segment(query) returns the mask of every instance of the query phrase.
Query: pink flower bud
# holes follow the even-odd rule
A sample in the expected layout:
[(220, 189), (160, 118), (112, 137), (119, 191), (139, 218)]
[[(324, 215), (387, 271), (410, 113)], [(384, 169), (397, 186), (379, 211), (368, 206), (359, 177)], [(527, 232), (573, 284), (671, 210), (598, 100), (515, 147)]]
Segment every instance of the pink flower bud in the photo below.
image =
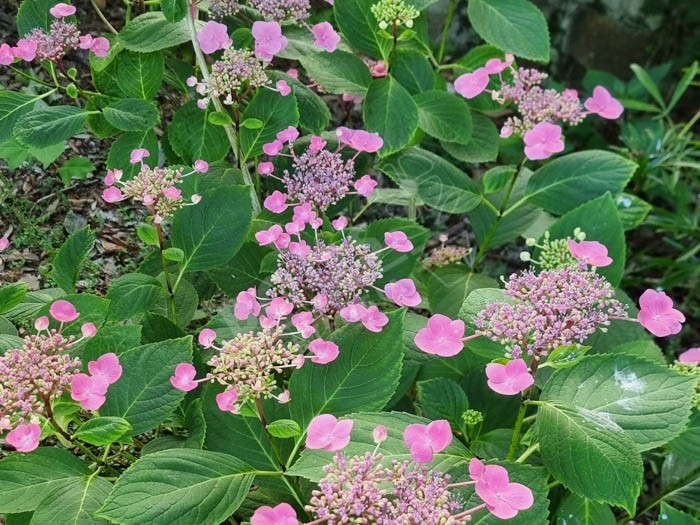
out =
[(216, 333), (213, 329), (205, 328), (199, 333), (198, 338), (198, 343), (205, 348), (211, 348), (217, 337)]
[(70, 302), (63, 300), (58, 300), (51, 305), (49, 311), (50, 315), (57, 321), (61, 323), (65, 323), (75, 321), (79, 316), (79, 314), (75, 308)]
[(81, 332), (83, 337), (86, 338), (90, 338), (95, 336), (97, 332), (96, 325), (95, 327), (94, 323), (88, 322), (89, 323), (84, 323), (81, 327)]
[(40, 332), (41, 331), (45, 330), (49, 327), (50, 321), (48, 317), (47, 316), (43, 316), (36, 319), (34, 325), (36, 330)]
[(372, 435), (373, 435), (373, 439), (376, 444), (380, 444), (386, 440), (388, 436), (387, 428), (383, 425), (379, 425), (374, 428)]
[(194, 162), (193, 167), (195, 172), (201, 173), (205, 173), (208, 171), (209, 167), (208, 163), (205, 160), (199, 159)]
[(76, 9), (74, 6), (64, 3), (58, 3), (49, 10), (51, 15), (56, 18), (62, 18), (76, 14)]

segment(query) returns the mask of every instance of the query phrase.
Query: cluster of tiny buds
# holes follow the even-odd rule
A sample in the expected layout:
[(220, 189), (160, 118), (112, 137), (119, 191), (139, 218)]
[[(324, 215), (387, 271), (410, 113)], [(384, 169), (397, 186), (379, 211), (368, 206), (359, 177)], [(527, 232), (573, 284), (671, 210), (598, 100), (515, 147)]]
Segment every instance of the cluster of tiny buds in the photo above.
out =
[(57, 329), (50, 327), (51, 322), (48, 316), (39, 317), (34, 324), (36, 334), (26, 336), (22, 347), (8, 350), (0, 359), (0, 432), (9, 430), (4, 440), (20, 452), (31, 452), (38, 447), (41, 430), (40, 424), (43, 419), (52, 419), (52, 403), (70, 387), (71, 397), (85, 409), (93, 411), (99, 409), (106, 400), (105, 395), (109, 386), (118, 380), (121, 375), (121, 367), (115, 354), (106, 354), (88, 364), (89, 374), (81, 373), (82, 361), (78, 358), (70, 355), (70, 350), (84, 340), (95, 336), (97, 331), (93, 323), (84, 323), (81, 327), (82, 338), (61, 335), (65, 325), (76, 321), (80, 314), (70, 302), (60, 299), (51, 304), (48, 315), (60, 324)]
[(533, 259), (532, 254), (528, 251), (524, 251), (520, 252), (520, 259), (524, 262), (529, 262), (543, 270), (567, 268), (572, 268), (579, 267), (582, 263), (585, 269), (585, 262), (578, 260), (573, 254), (569, 247), (569, 243), (572, 239), (578, 243), (582, 243), (586, 238), (586, 234), (578, 226), (573, 232), (573, 237), (552, 239), (549, 231), (545, 231), (543, 235), (541, 244), (534, 238), (527, 238), (525, 241), (526, 246), (540, 250), (539, 259)]
[[(308, 204), (322, 211), (348, 195), (357, 194), (368, 198), (378, 184), (367, 174), (355, 181), (354, 161), (361, 152), (375, 153), (383, 146), (383, 140), (375, 133), (370, 133), (363, 130), (352, 130), (342, 127), (335, 131), (340, 141), (334, 152), (327, 149), (327, 142), (318, 136), (312, 136), (306, 149), (302, 154), (297, 155), (294, 149), (294, 143), (299, 137), (298, 129), (290, 127), (277, 133), (275, 141), (263, 145), (263, 152), (270, 157), (287, 156), (291, 158), (293, 166), (291, 171), (285, 170), (281, 177), (274, 175), (274, 164), (269, 161), (261, 162), (258, 166), (259, 175), (272, 177), (285, 185), (286, 193), (275, 191), (264, 200), (264, 207), (274, 213), (282, 213), (290, 207)], [(357, 152), (350, 158), (345, 160), (340, 153), (346, 145)], [(290, 154), (281, 153), (286, 145)]]
[(109, 169), (103, 183), (108, 186), (102, 193), (103, 200), (108, 203), (114, 203), (131, 198), (144, 204), (152, 214), (154, 223), (159, 224), (182, 206), (195, 205), (201, 201), (201, 196), (196, 194), (191, 197), (190, 203), (185, 202), (178, 184), (186, 177), (195, 173), (207, 173), (209, 164), (203, 160), (195, 161), (191, 172), (185, 173), (182, 168), (175, 169), (167, 167), (158, 167), (152, 168), (142, 160), (151, 156), (147, 149), (136, 149), (131, 152), (130, 159), (131, 164), (140, 164), (140, 172), (130, 180), (122, 181), (123, 171), (116, 169)]
[(52, 22), (48, 33), (39, 28), (35, 28), (13, 47), (6, 43), (0, 44), (0, 65), (10, 66), (16, 58), (28, 62), (35, 59), (59, 62), (65, 53), (76, 48), (90, 51), (100, 58), (106, 57), (109, 51), (110, 45), (109, 40), (103, 37), (94, 37), (89, 34), (81, 35), (74, 23), (65, 21), (66, 18), (74, 15), (77, 10), (74, 6), (59, 2), (48, 11), (56, 19)]
[(413, 27), (414, 19), (418, 17), (420, 13), (416, 7), (407, 3), (403, 0), (380, 0), (371, 7), (371, 11), (377, 20), (379, 24), (380, 29), (385, 30), (392, 27), (404, 26), (409, 29)]

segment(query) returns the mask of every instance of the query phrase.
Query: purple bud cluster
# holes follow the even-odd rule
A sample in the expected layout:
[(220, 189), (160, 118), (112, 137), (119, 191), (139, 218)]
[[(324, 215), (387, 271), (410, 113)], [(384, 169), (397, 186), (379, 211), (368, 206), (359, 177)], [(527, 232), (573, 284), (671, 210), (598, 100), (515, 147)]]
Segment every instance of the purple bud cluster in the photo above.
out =
[(80, 33), (75, 24), (66, 22), (62, 19), (53, 21), (51, 25), (48, 34), (38, 28), (33, 29), (25, 39), (36, 42), (36, 58), (39, 60), (45, 60), (56, 61), (60, 60), (67, 51), (78, 48), (80, 41)]
[(319, 483), (319, 490), (313, 490), (309, 504), (304, 508), (319, 520), (330, 525), (350, 523), (375, 523), (379, 525), (399, 525), (419, 523), (425, 525), (456, 525), (468, 522), (469, 517), (457, 518), (451, 516), (461, 505), (448, 488), (450, 476), (423, 466), (416, 466), (407, 461), (403, 462), (393, 461), (390, 468), (381, 465), (382, 455), (368, 452), (363, 456), (355, 456), (348, 459), (341, 453), (337, 453), (332, 463), (323, 467), (326, 475)]
[(273, 393), (277, 388), (275, 374), (282, 373), (283, 369), (303, 364), (303, 357), (299, 363), (300, 347), (297, 343), (282, 341), (283, 326), (278, 325), (272, 328), (264, 328), (258, 332), (239, 333), (232, 339), (225, 341), (207, 364), (213, 368), (207, 375), (207, 380), (214, 381), (226, 386), (237, 393), (237, 401), (242, 404), (257, 399), (276, 397)]
[(521, 117), (509, 117), (504, 124), (501, 132), (502, 136), (508, 136), (512, 134), (523, 135), (541, 122), (562, 122), (573, 125), (580, 123), (585, 117), (585, 113), (576, 90), (567, 89), (560, 93), (553, 89), (545, 89), (540, 85), (548, 78), (547, 74), (534, 69), (521, 68), (515, 69), (511, 67), (513, 78), (512, 84), (502, 83), (500, 90), (493, 93), (492, 97), (501, 104), (513, 102), (517, 107)]
[(475, 323), (479, 333), (505, 346), (509, 357), (518, 358), (524, 353), (536, 356), (544, 356), (557, 347), (581, 343), (601, 326), (604, 331), (611, 318), (627, 317), (627, 307), (615, 298), (615, 291), (609, 282), (594, 272), (580, 269), (566, 268), (562, 269), (545, 270), (538, 274), (530, 270), (511, 275), (505, 286), (505, 293), (512, 301), (490, 304), (476, 316)]
[(233, 0), (209, 0), (209, 7), (212, 12), (221, 17), (228, 16), (232, 16), (239, 12), (238, 11), (244, 7), (243, 5)]
[(299, 24), (308, 18), (310, 14), (310, 0), (250, 0), (250, 6), (258, 10), (265, 20), (280, 22), (287, 20), (293, 20)]
[(80, 371), (81, 365), (80, 358), (69, 356), (69, 350), (74, 343), (74, 337), (65, 337), (55, 330), (44, 333), (25, 337), (22, 348), (8, 350), (0, 359), (0, 431), (10, 429), (15, 426), (29, 421), (39, 415), (47, 416), (47, 405), (51, 400), (61, 396), (70, 384), (72, 376)]
[(328, 299), (326, 304), (313, 303), (313, 309), (319, 313), (332, 316), (346, 306), (360, 303), (362, 294), (382, 277), (382, 266), (379, 257), (372, 252), (369, 244), (358, 244), (350, 237), (345, 237), (340, 244), (327, 244), (321, 239), (307, 252), (294, 252), (282, 249), (278, 256), (278, 268), (270, 279), (273, 286), (268, 292), (269, 297), (283, 297), (302, 308), (320, 294)]
[(339, 152), (333, 152), (323, 149), (308, 148), (303, 154), (294, 157), (292, 173), (286, 170), (281, 178), (286, 186), (288, 196), (293, 200), (303, 203), (308, 202), (323, 211), (343, 198), (348, 192), (355, 176), (354, 162), (352, 159), (344, 160)]

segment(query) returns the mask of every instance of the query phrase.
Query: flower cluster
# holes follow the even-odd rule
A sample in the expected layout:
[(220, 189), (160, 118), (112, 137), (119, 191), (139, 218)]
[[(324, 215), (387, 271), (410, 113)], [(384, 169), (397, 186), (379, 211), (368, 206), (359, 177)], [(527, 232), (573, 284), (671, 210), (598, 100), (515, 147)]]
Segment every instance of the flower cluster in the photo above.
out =
[(206, 362), (211, 369), (203, 378), (196, 380), (196, 369), (189, 363), (179, 363), (170, 381), (172, 385), (179, 390), (188, 391), (195, 389), (200, 382), (215, 382), (225, 386), (226, 390), (215, 397), (219, 410), (237, 413), (242, 405), (262, 399), (274, 398), (281, 403), (288, 403), (291, 398), (287, 390), (278, 393), (277, 376), (288, 368), (301, 368), (307, 359), (317, 364), (326, 364), (335, 360), (339, 353), (338, 347), (334, 343), (318, 338), (310, 342), (308, 348), (312, 355), (304, 356), (300, 345), (287, 337), (301, 334), (306, 339), (316, 332), (310, 325), (311, 320), (302, 314), (291, 316), (291, 324), (299, 331), (285, 333), (287, 318), (292, 311), (294, 305), (282, 299), (272, 300), (262, 315), (253, 290), (240, 293), (235, 312), (238, 318), (255, 311), (259, 318), (261, 330), (236, 334), (232, 339), (224, 341), (218, 347), (215, 343), (218, 336), (214, 330), (203, 329), (197, 341), (205, 348), (214, 348), (217, 352)]
[[(274, 213), (281, 213), (289, 207), (288, 200), (301, 204), (309, 204), (319, 210), (324, 211), (347, 195), (356, 193), (367, 198), (373, 191), (377, 184), (368, 174), (354, 181), (356, 174), (354, 164), (356, 157), (362, 152), (374, 153), (383, 146), (383, 140), (375, 133), (341, 127), (336, 132), (339, 138), (339, 145), (334, 152), (326, 148), (328, 142), (317, 136), (311, 137), (309, 144), (303, 153), (297, 155), (294, 149), (294, 143), (300, 135), (296, 128), (290, 127), (279, 132), (274, 141), (264, 145), (263, 150), (270, 158), (280, 155), (286, 144), (289, 149), (289, 155), (292, 159), (292, 171), (286, 169), (281, 177), (273, 176), (274, 166), (270, 161), (260, 163), (257, 170), (260, 174), (275, 178), (285, 185), (286, 193), (276, 191), (265, 200), (264, 207)], [(340, 154), (345, 145), (357, 151), (352, 157), (346, 160)]]
[[(388, 436), (387, 428), (381, 425), (374, 429), (373, 438), (377, 446), (374, 451), (349, 457), (340, 451), (349, 444), (353, 420), (339, 421), (331, 414), (321, 414), (310, 421), (306, 443), (307, 448), (337, 451), (331, 463), (324, 466), (324, 475), (305, 509), (317, 519), (308, 524), (324, 523), (335, 525), (347, 523), (371, 523), (381, 525), (460, 525), (470, 521), (474, 513), (485, 508), (500, 519), (514, 518), (519, 511), (531, 508), (534, 500), (531, 490), (524, 485), (510, 482), (507, 470), (497, 465), (485, 465), (475, 457), (469, 464), (469, 473), (472, 481), (451, 483), (451, 476), (425, 465), (431, 459), (415, 464), (409, 461), (393, 461), (387, 464), (377, 449)], [(449, 424), (445, 419), (427, 425), (417, 424), (408, 425), (404, 432), (404, 440), (413, 455), (415, 447), (422, 447), (433, 438), (432, 444), (442, 450), (453, 440)], [(251, 518), (251, 525), (299, 524), (296, 513), (290, 505), (283, 503), (273, 507), (260, 507)], [(454, 490), (472, 485), (484, 503), (463, 511), (463, 499)]]
[(420, 13), (416, 7), (407, 3), (403, 0), (380, 0), (371, 7), (371, 11), (377, 20), (380, 28), (384, 30), (395, 25), (399, 26), (403, 25), (409, 29), (413, 27), (413, 20), (418, 17)]
[[(207, 161), (199, 160), (195, 161), (193, 171), (185, 174), (182, 168), (157, 167), (152, 168), (142, 161), (151, 155), (146, 149), (136, 149), (131, 152), (130, 160), (132, 164), (140, 163), (141, 167), (139, 173), (130, 180), (122, 181), (123, 171), (118, 169), (108, 170), (104, 182), (108, 187), (102, 192), (102, 197), (105, 202), (114, 203), (131, 198), (144, 204), (152, 215), (155, 223), (159, 224), (178, 209), (189, 204), (184, 201), (182, 191), (177, 187), (183, 178), (194, 173), (205, 173), (208, 169)], [(192, 195), (191, 204), (196, 204), (202, 199), (199, 195)]]
[[(508, 54), (503, 61), (496, 58), (488, 60), (485, 65), (470, 73), (463, 74), (455, 80), (455, 90), (461, 95), (470, 100), (485, 91), (490, 92), (494, 100), (501, 104), (513, 103), (518, 108), (519, 116), (510, 116), (501, 128), (501, 137), (506, 138), (515, 135), (523, 135), (526, 157), (531, 160), (539, 160), (548, 158), (555, 153), (563, 151), (564, 147), (561, 128), (558, 123), (577, 125), (589, 114), (595, 114), (607, 119), (617, 119), (622, 113), (623, 107), (603, 86), (597, 86), (593, 91), (593, 95), (581, 104), (577, 91), (569, 88), (561, 92), (541, 87), (549, 75), (534, 69), (513, 67), (514, 56)], [(498, 75), (501, 85), (499, 89), (491, 91), (487, 89), (491, 75)], [(505, 79), (502, 73), (507, 70), (511, 71), (510, 80)]]
[(5, 43), (0, 46), (0, 65), (11, 65), (15, 59), (30, 61), (36, 59), (57, 62), (69, 51), (77, 48), (91, 51), (98, 57), (106, 57), (110, 47), (109, 40), (103, 37), (94, 37), (89, 34), (81, 34), (74, 23), (65, 21), (65, 18), (74, 15), (77, 10), (74, 6), (63, 3), (58, 3), (49, 10), (51, 15), (56, 19), (51, 24), (48, 33), (39, 28), (35, 28), (26, 36), (18, 41), (14, 48)]
[(466, 247), (455, 245), (447, 245), (448, 236), (444, 234), (439, 237), (441, 245), (433, 249), (429, 256), (423, 259), (423, 263), (427, 269), (433, 269), (461, 262), (470, 252), (470, 249)]
[(10, 430), (4, 440), (21, 452), (30, 452), (38, 446), (41, 429), (39, 424), (42, 418), (52, 418), (52, 402), (58, 398), (70, 387), (71, 397), (88, 410), (97, 410), (103, 405), (107, 388), (121, 377), (121, 367), (115, 354), (106, 354), (88, 365), (91, 376), (80, 372), (82, 364), (80, 359), (70, 355), (70, 350), (85, 339), (94, 336), (96, 332), (94, 324), (86, 323), (81, 326), (82, 338), (76, 340), (73, 336), (62, 335), (63, 325), (78, 320), (79, 314), (70, 302), (59, 300), (52, 304), (49, 310), (51, 317), (61, 324), (59, 329), (49, 329), (50, 321), (48, 317), (40, 317), (35, 322), (36, 334), (25, 336), (22, 348), (8, 350), (0, 359), (0, 432)]

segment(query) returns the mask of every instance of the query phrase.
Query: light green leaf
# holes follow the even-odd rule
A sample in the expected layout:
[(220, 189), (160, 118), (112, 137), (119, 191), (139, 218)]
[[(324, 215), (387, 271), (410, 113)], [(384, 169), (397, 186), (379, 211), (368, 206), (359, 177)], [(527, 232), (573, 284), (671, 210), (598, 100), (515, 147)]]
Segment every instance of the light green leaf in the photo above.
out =
[(120, 417), (128, 421), (133, 427), (126, 435), (131, 437), (152, 429), (166, 419), (184, 398), (184, 392), (176, 389), (171, 385), (169, 380), (178, 364), (192, 361), (192, 341), (190, 336), (183, 338), (148, 344), (123, 352), (120, 356), (120, 362), (123, 368), (123, 376), (109, 388), (106, 402), (100, 410), (100, 415)]
[(144, 53), (142, 52), (122, 51), (117, 58), (117, 83), (119, 87), (127, 97), (149, 100), (154, 98), (161, 86), (164, 74), (164, 60), (161, 52)]
[(152, 103), (148, 101), (139, 99), (123, 99), (110, 104), (103, 109), (103, 114), (108, 123), (120, 130), (125, 131), (143, 131), (153, 127), (160, 120), (160, 115), (156, 106)]
[(12, 132), (14, 125), (19, 118), (32, 110), (39, 97), (16, 92), (8, 90), (4, 90), (0, 92), (0, 144), (8, 142), (12, 139)]
[(76, 457), (66, 450), (52, 447), (42, 447), (29, 454), (11, 454), (0, 461), (0, 483), (2, 487), (0, 491), (0, 513), (16, 513), (34, 510), (46, 496), (48, 492), (61, 485), (67, 480), (80, 478), (90, 474), (89, 465)]
[(521, 57), (542, 62), (548, 62), (550, 50), (549, 33), (544, 15), (535, 5), (526, 0), (470, 0), (468, 7), (468, 16), (473, 28), (486, 42), (506, 51)]
[(0, 286), (0, 313), (4, 313), (10, 310), (22, 302), (27, 294), (28, 287), (27, 283), (10, 283)]
[(106, 525), (110, 522), (103, 519), (94, 517), (95, 513), (102, 505), (112, 489), (112, 484), (103, 478), (92, 475), (66, 480), (52, 489), (35, 510), (29, 525), (44, 525), (48, 523), (55, 525)]
[(202, 110), (198, 108), (195, 101), (190, 101), (179, 109), (167, 129), (170, 144), (177, 155), (189, 163), (199, 159), (205, 159), (210, 162), (224, 158), (230, 149), (230, 145), (225, 131), (222, 127), (210, 123), (208, 119), (208, 110)]
[(156, 228), (152, 224), (140, 223), (137, 227), (137, 234), (140, 240), (150, 246), (159, 246), (160, 242), (158, 232)]
[(363, 106), (363, 113), (366, 129), (372, 132), (377, 132), (385, 143), (378, 154), (385, 156), (400, 150), (407, 145), (418, 126), (418, 107), (408, 92), (391, 75), (380, 79), (376, 79), (371, 83), (367, 92)]
[(472, 127), (471, 115), (469, 107), (463, 98), (441, 91), (427, 91), (413, 97), (418, 107), (419, 122), (420, 128), (428, 134), (443, 141), (461, 144), (467, 144), (471, 141)]
[(389, 322), (379, 334), (370, 332), (360, 325), (348, 325), (333, 333), (330, 339), (337, 344), (340, 350), (339, 358), (328, 364), (304, 367), (293, 372), (289, 384), (292, 400), (290, 407), (293, 417), (304, 429), (312, 418), (321, 413), (328, 413), (341, 416), (357, 410), (381, 410), (391, 398), (398, 385), (404, 351), (401, 338), (405, 310), (399, 310), (388, 314)]
[(254, 478), (254, 470), (240, 460), (228, 455), (210, 451), (191, 449), (170, 449), (146, 455), (133, 464), (118, 480), (112, 492), (98, 514), (125, 525), (141, 525), (145, 523), (152, 525), (217, 525), (228, 518), (240, 505), (246, 496)]
[(289, 126), (296, 126), (299, 120), (299, 111), (297, 107), (295, 98), (290, 96), (284, 97), (273, 91), (262, 89), (252, 98), (243, 114), (243, 120), (256, 119), (261, 121), (263, 125), (256, 129), (244, 128), (240, 130), (240, 144), (244, 159), (260, 155), (264, 144), (275, 140), (276, 134)]
[(302, 433), (301, 429), (295, 421), (287, 419), (282, 419), (271, 422), (267, 425), (266, 429), (271, 436), (284, 439), (298, 436)]
[(677, 455), (682, 458), (700, 461), (700, 411), (696, 408), (693, 412), (687, 426), (681, 434), (668, 443), (668, 447)]
[(500, 139), (498, 130), (492, 121), (484, 115), (473, 112), (471, 113), (472, 123), (472, 129), (471, 140), (466, 144), (460, 144), (452, 142), (441, 142), (441, 144), (450, 155), (459, 160), (469, 163), (478, 163), (494, 161), (498, 157)]
[(81, 180), (86, 178), (95, 171), (95, 165), (88, 159), (84, 157), (73, 157), (62, 164), (58, 171), (62, 181), (66, 186), (70, 184), (72, 180), (77, 179)]
[(391, 47), (391, 41), (380, 35), (378, 22), (371, 10), (372, 5), (376, 3), (375, 0), (338, 0), (333, 6), (336, 23), (346, 41), (356, 50), (376, 59), (387, 59)]
[(243, 186), (229, 186), (205, 192), (200, 203), (179, 210), (173, 221), (172, 232), (172, 245), (184, 251), (185, 258), (181, 266), (182, 270), (188, 272), (205, 270), (215, 268), (224, 264), (236, 254), (245, 239), (252, 219), (252, 205), (250, 188)]
[(317, 83), (330, 92), (336, 94), (350, 94), (364, 97), (373, 79), (368, 68), (361, 59), (349, 53), (339, 50), (334, 52), (309, 55), (301, 58), (301, 64), (308, 73)]
[(655, 525), (698, 525), (699, 521), (698, 518), (674, 508), (665, 502), (662, 502), (660, 507), (658, 520)]
[(13, 128), (13, 137), (19, 144), (29, 147), (43, 148), (62, 142), (83, 130), (85, 121), (87, 117), (87, 112), (81, 108), (72, 106), (50, 106), (34, 110), (21, 116), (16, 122)]
[(441, 211), (449, 213), (465, 213), (475, 208), (480, 202), (478, 187), (470, 177), (452, 164), (432, 153), (418, 148), (410, 148), (386, 159), (381, 162), (379, 169), (385, 173), (404, 190), (419, 197), (427, 204)]
[(106, 296), (111, 301), (109, 316), (111, 320), (118, 321), (129, 319), (142, 315), (152, 309), (164, 296), (166, 291), (161, 283), (153, 277), (145, 274), (137, 273), (123, 275), (112, 282)]
[(75, 292), (75, 284), (77, 280), (81, 269), (93, 248), (95, 240), (95, 235), (88, 227), (71, 234), (58, 251), (53, 260), (51, 275), (52, 279), (67, 293), (71, 293)]
[(627, 436), (634, 441), (640, 451), (650, 450), (666, 443), (682, 431), (689, 418), (694, 383), (692, 379), (659, 365), (624, 355), (592, 355), (585, 358), (575, 367), (558, 370), (548, 381), (541, 395), (541, 399), (556, 403), (565, 403), (621, 428)]
[(119, 417), (94, 417), (81, 425), (75, 433), (75, 437), (85, 442), (93, 445), (102, 446), (109, 445), (117, 441), (128, 432), (133, 429), (127, 420)]
[(176, 23), (169, 22), (162, 12), (148, 12), (129, 21), (119, 34), (119, 41), (125, 49), (142, 53), (152, 52), (176, 46), (190, 40), (190, 36), (186, 21), (182, 20)]
[[(643, 469), (641, 457), (632, 440), (614, 421), (595, 411), (561, 405), (546, 403), (540, 406), (538, 416), (538, 430), (541, 456), (545, 465), (553, 476), (572, 491), (593, 501), (624, 507), (629, 513), (633, 513), (641, 489)], [(560, 373), (579, 368), (575, 367), (571, 369), (562, 369)]]

